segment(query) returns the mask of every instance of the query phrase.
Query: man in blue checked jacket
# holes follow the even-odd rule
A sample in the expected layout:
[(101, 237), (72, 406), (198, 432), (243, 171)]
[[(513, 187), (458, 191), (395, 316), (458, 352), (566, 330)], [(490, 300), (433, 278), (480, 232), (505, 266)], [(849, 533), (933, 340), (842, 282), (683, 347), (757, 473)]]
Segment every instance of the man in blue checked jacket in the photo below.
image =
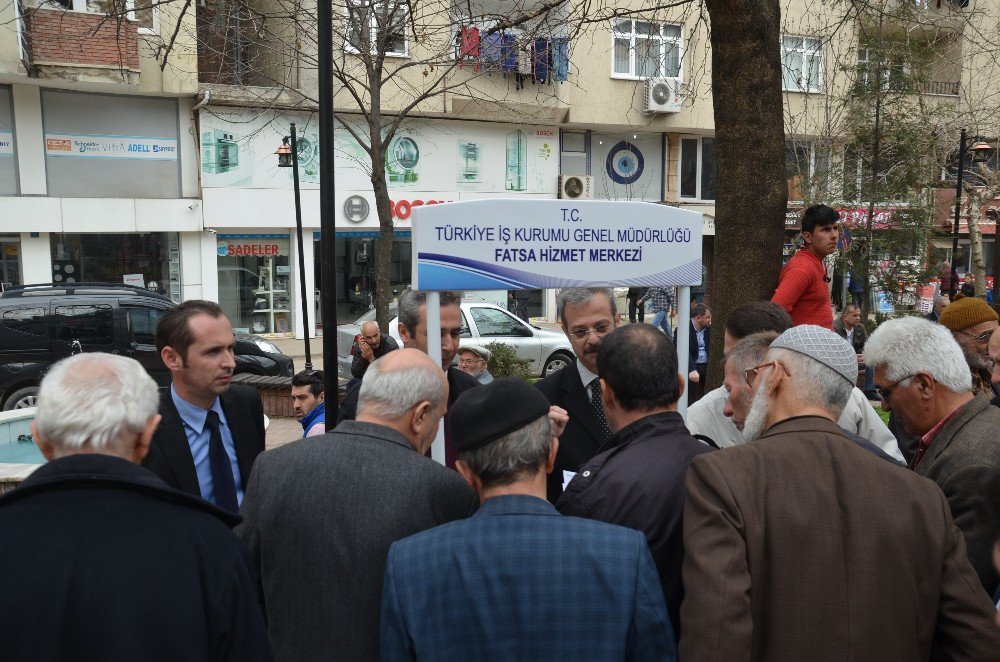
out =
[(558, 445), (550, 430), (548, 398), (521, 380), (502, 377), (485, 386), (463, 392), (449, 412), (452, 439), (460, 456), (455, 468), (478, 494), (483, 505), (473, 517), (440, 526), (394, 543), (389, 552), (383, 586), (381, 626), (381, 660), (519, 660), (676, 660), (676, 645), (658, 576), (643, 534), (614, 525), (560, 515), (546, 499), (546, 474), (552, 470)]

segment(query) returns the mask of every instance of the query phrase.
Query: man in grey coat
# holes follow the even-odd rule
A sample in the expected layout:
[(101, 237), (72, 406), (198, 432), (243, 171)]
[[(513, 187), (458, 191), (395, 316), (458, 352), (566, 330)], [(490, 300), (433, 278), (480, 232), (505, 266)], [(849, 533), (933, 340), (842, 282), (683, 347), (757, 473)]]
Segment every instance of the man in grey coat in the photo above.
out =
[(969, 558), (987, 594), (992, 596), (998, 587), (998, 574), (990, 558), (996, 534), (976, 511), (981, 497), (984, 477), (1000, 468), (1000, 447), (997, 436), (1000, 429), (1000, 409), (991, 405), (987, 393), (974, 394), (972, 377), (962, 349), (945, 326), (917, 317), (907, 317), (886, 322), (873, 332), (866, 346), (866, 360), (874, 367), (876, 385), (882, 397), (882, 407), (893, 412), (907, 433), (919, 438), (919, 447), (909, 465), (915, 472), (936, 482), (947, 498), (955, 523), (963, 532)]
[(423, 456), (433, 441), (448, 401), (448, 384), (442, 371), (424, 352), (402, 348), (372, 362), (360, 389), (357, 420), (343, 422), (330, 434), (308, 438), (260, 455), (251, 474), (242, 510), (245, 522), (237, 531), (251, 551), (259, 571), (268, 627), (277, 660), (379, 660), (380, 603), (387, 552), (393, 541), (472, 514), (478, 500), (458, 474)]

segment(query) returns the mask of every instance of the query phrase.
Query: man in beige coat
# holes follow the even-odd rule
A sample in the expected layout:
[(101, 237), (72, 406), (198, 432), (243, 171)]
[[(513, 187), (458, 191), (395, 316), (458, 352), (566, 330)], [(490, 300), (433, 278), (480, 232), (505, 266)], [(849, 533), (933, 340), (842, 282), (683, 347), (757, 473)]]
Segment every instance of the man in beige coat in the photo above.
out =
[(757, 392), (743, 428), (749, 444), (695, 457), (687, 473), (684, 521), (685, 558), (683, 568), (685, 596), (681, 611), (680, 659), (687, 661), (839, 662), (843, 660), (928, 660), (935, 653), (953, 660), (1000, 660), (1000, 632), (992, 624), (992, 607), (967, 559), (962, 536), (953, 523), (946, 500), (934, 483), (881, 459), (849, 440), (835, 422), (850, 394), (857, 371), (856, 353), (845, 341), (823, 327), (804, 325), (787, 330), (771, 345), (766, 362), (746, 372)]

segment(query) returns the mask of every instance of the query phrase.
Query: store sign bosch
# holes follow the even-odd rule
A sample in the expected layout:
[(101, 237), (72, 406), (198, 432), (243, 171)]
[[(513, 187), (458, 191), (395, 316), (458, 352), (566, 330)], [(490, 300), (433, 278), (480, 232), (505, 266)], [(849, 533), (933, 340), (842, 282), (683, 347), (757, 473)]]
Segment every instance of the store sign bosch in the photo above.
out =
[(414, 289), (441, 290), (524, 289), (618, 285), (689, 286), (701, 283), (702, 215), (697, 212), (643, 202), (493, 199), (417, 208), (414, 212), (412, 237)]
[(413, 209), (427, 205), (435, 205), (454, 201), (448, 200), (437, 200), (433, 199), (425, 200), (421, 199), (409, 200), (404, 199), (396, 201), (390, 201), (393, 214), (393, 218), (400, 220), (409, 220)]
[(71, 134), (53, 134), (45, 133), (46, 156), (57, 157), (107, 158), (168, 161), (177, 160), (178, 156), (177, 140), (165, 138)]

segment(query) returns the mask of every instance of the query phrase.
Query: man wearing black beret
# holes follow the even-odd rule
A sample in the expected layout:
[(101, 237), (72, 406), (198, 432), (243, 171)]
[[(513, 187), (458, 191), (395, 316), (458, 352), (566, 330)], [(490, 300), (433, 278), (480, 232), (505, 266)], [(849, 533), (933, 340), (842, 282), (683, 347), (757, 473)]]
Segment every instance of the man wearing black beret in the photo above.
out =
[(541, 392), (519, 379), (505, 377), (461, 394), (450, 410), (448, 423), (458, 456), (455, 468), (477, 493), (482, 504), (474, 517), (446, 524), (399, 541), (390, 548), (383, 585), (381, 644), (382, 661), (426, 659), (495, 659), (542, 660), (561, 659), (676, 660), (676, 644), (653, 560), (642, 533), (622, 527), (560, 515), (546, 499), (546, 476), (553, 468), (558, 446), (548, 414), (549, 402)]

